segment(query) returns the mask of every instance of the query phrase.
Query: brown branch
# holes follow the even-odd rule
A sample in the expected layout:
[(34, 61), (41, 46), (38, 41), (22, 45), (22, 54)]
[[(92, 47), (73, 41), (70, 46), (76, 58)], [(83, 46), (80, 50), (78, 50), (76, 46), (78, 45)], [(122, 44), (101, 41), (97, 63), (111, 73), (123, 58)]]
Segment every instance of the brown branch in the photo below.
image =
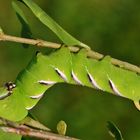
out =
[(10, 133), (14, 133), (19, 135), (33, 137), (41, 139), (52, 140), (79, 140), (75, 138), (66, 137), (68, 136), (63, 136), (49, 132), (46, 132), (44, 131), (31, 129), (27, 127), (22, 127), (24, 126), (16, 128), (12, 127), (9, 127), (3, 126), (1, 127), (0, 128), (0, 129), (4, 131), (5, 132)]
[(73, 138), (66, 136), (64, 136), (50, 132), (42, 130), (34, 129), (29, 127), (25, 125), (23, 125), (7, 120), (0, 117), (0, 129), (7, 133), (14, 133), (19, 135), (32, 137), (41, 139), (50, 140), (78, 140), (80, 139)]
[[(24, 38), (13, 36), (7, 35), (2, 32), (0, 34), (0, 41), (8, 41), (22, 43), (33, 45), (35, 45), (39, 47), (45, 47), (52, 48), (56, 48), (56, 49), (61, 47), (61, 44), (54, 43), (38, 39), (34, 40), (36, 39), (30, 39)], [(111, 61), (112, 64), (115, 65), (116, 65), (127, 70), (135, 72), (140, 74), (140, 68), (138, 66), (131, 64), (127, 62), (122, 61), (114, 58), (112, 58)], [(99, 60), (103, 58), (104, 56), (104, 55), (94, 51), (90, 50), (87, 51), (87, 56), (91, 58)], [(69, 48), (71, 52), (76, 52), (81, 48), (73, 46), (68, 46), (68, 48)]]
[(38, 39), (37, 40), (33, 39), (22, 38), (8, 35), (6, 35), (2, 33), (0, 35), (0, 41), (8, 41), (22, 43), (26, 44), (35, 45), (39, 47), (43, 46), (43, 47), (58, 48), (61, 46), (59, 44), (46, 41), (45, 41)]

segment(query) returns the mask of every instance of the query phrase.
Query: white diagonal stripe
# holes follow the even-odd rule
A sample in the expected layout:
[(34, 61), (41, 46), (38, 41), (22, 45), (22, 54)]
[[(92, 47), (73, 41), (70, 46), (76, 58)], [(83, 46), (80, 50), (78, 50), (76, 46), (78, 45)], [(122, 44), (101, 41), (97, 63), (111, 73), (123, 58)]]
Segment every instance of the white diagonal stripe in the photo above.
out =
[(111, 85), (112, 89), (114, 92), (115, 94), (116, 92), (116, 95), (124, 97), (119, 91), (116, 87), (112, 80), (110, 78), (109, 81)]
[(30, 96), (30, 98), (35, 99), (40, 99), (43, 95), (45, 93), (41, 93), (41, 94)]
[(66, 75), (65, 76), (64, 71), (63, 73), (60, 69), (56, 68), (55, 69), (61, 77), (63, 79), (65, 79), (63, 80), (67, 82), (68, 81)]
[(73, 71), (72, 69), (72, 73), (71, 73), (73, 78), (75, 82), (81, 85), (83, 85), (83, 84), (78, 78)]
[(97, 89), (103, 90), (102, 89), (97, 83), (92, 75), (87, 71), (88, 73), (88, 75), (90, 79), (93, 86)]
[(49, 81), (43, 80), (39, 80), (38, 83), (46, 85), (52, 85), (56, 83), (56, 81)]
[(30, 107), (26, 107), (27, 110), (31, 110), (35, 105), (34, 105)]

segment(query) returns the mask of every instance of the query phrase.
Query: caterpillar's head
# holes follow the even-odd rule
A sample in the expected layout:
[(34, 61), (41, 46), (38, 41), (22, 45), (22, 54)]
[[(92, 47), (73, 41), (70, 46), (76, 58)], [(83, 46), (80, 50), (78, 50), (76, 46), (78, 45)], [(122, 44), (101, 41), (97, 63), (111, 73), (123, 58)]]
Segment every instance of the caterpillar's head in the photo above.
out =
[(0, 88), (0, 100), (4, 100), (6, 98), (11, 95), (13, 90), (16, 86), (14, 83), (10, 82), (9, 82), (5, 84), (5, 86)]

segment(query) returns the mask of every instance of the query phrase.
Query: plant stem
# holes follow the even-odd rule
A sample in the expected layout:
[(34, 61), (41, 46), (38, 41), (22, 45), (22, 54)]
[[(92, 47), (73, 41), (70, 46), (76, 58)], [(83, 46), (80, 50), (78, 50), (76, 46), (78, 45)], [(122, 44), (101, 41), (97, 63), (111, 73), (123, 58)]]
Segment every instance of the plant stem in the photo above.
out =
[(64, 136), (50, 132), (36, 129), (31, 128), (25, 125), (23, 125), (10, 121), (0, 117), (0, 129), (7, 133), (14, 133), (19, 135), (32, 137), (41, 139), (52, 140), (78, 140), (80, 139), (73, 138), (66, 136)]
[[(43, 47), (54, 48), (56, 49), (61, 47), (61, 44), (54, 43), (38, 39), (30, 39), (18, 37), (4, 34), (2, 31), (0, 34), (0, 41), (8, 41), (22, 43), (33, 45), (36, 45), (38, 47)], [(127, 70), (140, 74), (140, 68), (138, 66), (131, 64), (127, 62), (122, 61), (114, 58), (112, 58), (111, 61), (112, 64), (120, 67)], [(103, 58), (104, 56), (104, 55), (99, 53), (92, 50), (88, 50), (87, 52), (87, 56), (91, 58), (99, 60)], [(68, 48), (69, 48), (71, 52), (76, 52), (81, 48), (74, 46), (68, 46)]]

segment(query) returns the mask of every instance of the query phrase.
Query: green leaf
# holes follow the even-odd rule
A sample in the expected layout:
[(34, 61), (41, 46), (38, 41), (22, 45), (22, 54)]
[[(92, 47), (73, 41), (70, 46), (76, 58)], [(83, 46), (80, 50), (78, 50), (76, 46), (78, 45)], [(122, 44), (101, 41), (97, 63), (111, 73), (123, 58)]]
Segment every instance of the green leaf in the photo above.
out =
[(22, 136), (10, 133), (6, 133), (1, 130), (0, 131), (0, 140), (21, 140)]
[(122, 136), (121, 132), (113, 122), (108, 121), (107, 123), (108, 131), (109, 129), (109, 134), (116, 140), (124, 140)]
[[(28, 38), (32, 38), (32, 36), (31, 29), (30, 29), (28, 21), (25, 16), (23, 12), (19, 6), (13, 1), (12, 3), (13, 9), (14, 9), (19, 20), (22, 26), (21, 33), (21, 37)], [(28, 47), (30, 45), (26, 44), (22, 44), (24, 48), (25, 47)]]
[(83, 47), (87, 49), (90, 49), (89, 46), (88, 46), (85, 44), (81, 42), (72, 36), (67, 32), (59, 25), (46, 13), (35, 3), (31, 0), (22, 0), (22, 2), (24, 2), (30, 9), (39, 20), (51, 30), (57, 35), (64, 44), (69, 45), (77, 45), (81, 47)]

